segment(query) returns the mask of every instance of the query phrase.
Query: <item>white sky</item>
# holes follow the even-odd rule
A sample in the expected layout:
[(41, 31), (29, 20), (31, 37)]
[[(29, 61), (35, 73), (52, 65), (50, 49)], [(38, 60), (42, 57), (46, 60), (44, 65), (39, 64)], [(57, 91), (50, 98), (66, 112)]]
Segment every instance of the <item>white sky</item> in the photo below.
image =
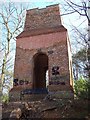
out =
[[(2, 3), (2, 1), (5, 2), (11, 2), (9, 1), (14, 2), (36, 2), (34, 3), (38, 2), (42, 2), (40, 3), (45, 2), (54, 2), (52, 1), (59, 2), (63, 0), (42, 0), (44, 1), (40, 0), (0, 0)], [(76, 2), (81, 1), (79, 0), (74, 0)], [(83, 0), (85, 1), (87, 0)], [(73, 0), (72, 0), (72, 1), (73, 1)]]

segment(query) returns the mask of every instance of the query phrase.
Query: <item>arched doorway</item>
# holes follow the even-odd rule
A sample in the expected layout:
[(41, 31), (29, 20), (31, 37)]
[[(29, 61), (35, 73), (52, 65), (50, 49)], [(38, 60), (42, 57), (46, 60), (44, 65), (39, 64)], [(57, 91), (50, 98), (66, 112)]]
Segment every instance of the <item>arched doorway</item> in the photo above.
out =
[(46, 54), (42, 53), (37, 53), (34, 57), (34, 62), (33, 75), (33, 89), (45, 89), (46, 87), (46, 73), (48, 69), (48, 56)]

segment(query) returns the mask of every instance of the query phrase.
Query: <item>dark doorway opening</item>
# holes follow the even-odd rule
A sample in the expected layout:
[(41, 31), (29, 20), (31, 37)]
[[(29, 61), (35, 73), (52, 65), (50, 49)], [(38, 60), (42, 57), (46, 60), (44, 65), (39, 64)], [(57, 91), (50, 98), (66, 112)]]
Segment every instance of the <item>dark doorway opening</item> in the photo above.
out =
[(35, 55), (34, 58), (34, 62), (33, 75), (33, 89), (39, 89), (42, 90), (40, 89), (45, 90), (46, 88), (46, 73), (48, 69), (48, 56), (46, 54), (42, 53), (39, 53)]

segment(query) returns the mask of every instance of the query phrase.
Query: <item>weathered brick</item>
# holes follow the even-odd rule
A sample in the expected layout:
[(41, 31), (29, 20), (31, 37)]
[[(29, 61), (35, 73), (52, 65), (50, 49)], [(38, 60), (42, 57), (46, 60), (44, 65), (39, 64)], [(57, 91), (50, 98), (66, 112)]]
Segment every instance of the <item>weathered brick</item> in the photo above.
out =
[[(17, 81), (20, 82), (21, 80), (26, 81), (28, 81), (28, 85), (27, 85), (28, 87), (30, 83), (30, 88), (36, 88), (40, 87), (42, 88), (47, 86), (45, 86), (46, 78), (44, 77), (45, 75), (46, 69), (48, 69), (49, 84), (48, 89), (52, 91), (64, 90), (72, 90), (73, 82), (72, 77), (72, 69), (70, 52), (70, 42), (68, 38), (67, 40), (67, 31), (61, 23), (59, 8), (59, 5), (55, 5), (42, 9), (36, 9), (28, 10), (26, 16), (26, 20), (24, 30), (17, 38), (16, 45), (15, 68), (14, 66), (14, 78), (19, 80)], [(58, 72), (59, 72), (58, 75), (53, 75), (53, 69), (55, 69), (55, 67), (59, 67)], [(25, 85), (25, 81), (24, 84), (21, 86), (25, 86)]]

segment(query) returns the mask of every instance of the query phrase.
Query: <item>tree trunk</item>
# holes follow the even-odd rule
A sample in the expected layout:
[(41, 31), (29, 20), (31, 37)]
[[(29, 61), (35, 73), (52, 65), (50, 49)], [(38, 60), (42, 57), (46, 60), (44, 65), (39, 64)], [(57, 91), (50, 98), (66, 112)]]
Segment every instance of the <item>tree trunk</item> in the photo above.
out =
[(88, 18), (89, 16), (88, 25), (88, 53), (87, 51), (88, 57), (88, 66), (87, 64), (88, 76), (90, 80), (90, 2), (89, 0), (88, 7)]

